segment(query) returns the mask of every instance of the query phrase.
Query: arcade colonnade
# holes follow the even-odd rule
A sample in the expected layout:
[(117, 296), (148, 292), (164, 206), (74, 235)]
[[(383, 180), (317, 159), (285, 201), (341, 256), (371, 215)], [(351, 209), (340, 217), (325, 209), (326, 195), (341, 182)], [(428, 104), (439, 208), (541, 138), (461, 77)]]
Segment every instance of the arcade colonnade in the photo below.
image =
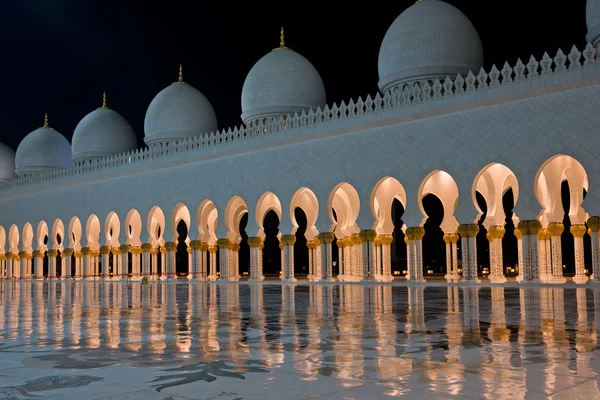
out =
[[(47, 257), (47, 278), (104, 279), (175, 279), (177, 242), (165, 240), (165, 230), (170, 229), (173, 237), (177, 237), (177, 226), (182, 220), (190, 230), (195, 223), (198, 237), (185, 239), (189, 260), (188, 280), (239, 280), (240, 225), (241, 218), (254, 210), (258, 231), (247, 239), (250, 250), (250, 280), (263, 281), (264, 217), (273, 210), (282, 222), (284, 208), (274, 192), (265, 192), (251, 210), (241, 196), (233, 196), (224, 208), (221, 219), (215, 203), (205, 199), (195, 211), (195, 222), (187, 205), (180, 203), (172, 210), (163, 210), (155, 205), (144, 218), (135, 208), (122, 217), (111, 211), (103, 221), (94, 213), (83, 220), (75, 215), (69, 222), (56, 219), (50, 227), (45, 220), (35, 226), (29, 221), (20, 229), (15, 225), (0, 228), (0, 277), (7, 279), (43, 279), (43, 260)], [(484, 214), (476, 200), (477, 192), (486, 200), (484, 225), (489, 242), (490, 278), (491, 283), (505, 283), (502, 249), (502, 239), (505, 233), (506, 217), (502, 203), (503, 194), (512, 189), (515, 205), (518, 201), (519, 183), (514, 173), (503, 164), (491, 163), (483, 168), (474, 179), (471, 191), (474, 206), (479, 213), (474, 220), (459, 222), (454, 215), (458, 202), (459, 190), (455, 181), (446, 171), (436, 170), (426, 176), (418, 189), (417, 200), (423, 219), (418, 226), (395, 227), (392, 215), (392, 202), (397, 199), (407, 211), (407, 195), (400, 181), (393, 177), (383, 177), (372, 190), (370, 208), (374, 221), (372, 226), (358, 227), (357, 220), (361, 207), (356, 189), (347, 182), (339, 183), (321, 203), (310, 187), (298, 188), (289, 205), (292, 230), (277, 234), (282, 255), (281, 276), (283, 281), (295, 281), (293, 252), (298, 226), (294, 213), (296, 208), (303, 209), (307, 220), (306, 236), (309, 255), (308, 279), (312, 281), (392, 281), (391, 250), (394, 228), (403, 230), (407, 251), (407, 281), (423, 281), (423, 250), (424, 224), (428, 217), (423, 206), (423, 197), (434, 194), (441, 202), (444, 212), (441, 228), (446, 246), (446, 280), (478, 282), (476, 238), (480, 228), (477, 223)], [(567, 181), (570, 195), (567, 213), (571, 223), (575, 252), (575, 283), (588, 282), (585, 267), (583, 239), (587, 233), (592, 237), (592, 280), (600, 282), (599, 247), (600, 216), (589, 216), (581, 206), (588, 188), (588, 178), (584, 168), (576, 159), (566, 155), (555, 155), (541, 165), (532, 185), (541, 210), (535, 220), (521, 220), (513, 214), (518, 247), (519, 281), (550, 283), (564, 283), (561, 237), (565, 212), (561, 196), (561, 185)], [(322, 203), (327, 204), (331, 227), (329, 231), (319, 232), (315, 226)], [(332, 243), (336, 240), (340, 273), (334, 278), (332, 264)], [(225, 224), (227, 234), (217, 237), (218, 223)], [(461, 264), (458, 256), (459, 242), (461, 250)]]

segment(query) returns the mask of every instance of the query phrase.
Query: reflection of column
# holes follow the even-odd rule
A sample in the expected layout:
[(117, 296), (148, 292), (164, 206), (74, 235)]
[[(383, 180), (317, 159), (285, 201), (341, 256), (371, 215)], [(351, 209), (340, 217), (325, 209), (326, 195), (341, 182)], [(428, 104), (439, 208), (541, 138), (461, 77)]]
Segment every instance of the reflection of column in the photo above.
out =
[(591, 232), (592, 258), (592, 264), (593, 270), (592, 281), (595, 283), (600, 283), (600, 244), (599, 240), (600, 222), (600, 216), (593, 216), (588, 219), (587, 223)]
[(217, 255), (218, 247), (213, 245), (212, 245), (208, 247), (209, 255), (209, 261), (210, 269), (209, 280), (213, 281), (217, 280), (218, 276), (217, 275)]
[(293, 282), (297, 280), (294, 277), (294, 244), (296, 241), (296, 235), (283, 235), (281, 238), (281, 242), (283, 245), (282, 280), (287, 281)]
[(220, 277), (220, 280), (228, 280), (228, 255), (230, 243), (229, 239), (225, 238), (226, 239), (220, 239), (216, 242), (219, 249), (219, 259), (220, 269), (219, 273)]
[(505, 233), (505, 230), (503, 226), (491, 226), (488, 232), (490, 243), (490, 265), (491, 269), (489, 278), (491, 283), (502, 283), (506, 282), (506, 278), (504, 275), (503, 256), (502, 247), (502, 239)]
[(57, 250), (53, 249), (49, 249), (48, 251), (47, 249), (48, 263), (48, 279), (52, 279), (56, 278), (56, 258), (58, 254)]
[(570, 230), (573, 235), (574, 239), (575, 263), (575, 275), (573, 279), (574, 282), (580, 284), (587, 283), (588, 279), (585, 273), (584, 249), (583, 238), (587, 231), (586, 225), (581, 224), (577, 224), (571, 226)]
[(479, 323), (480, 319), (479, 310), (479, 286), (471, 287), (462, 287), (463, 295), (463, 344), (473, 344), (480, 345), (480, 327)]
[(381, 266), (382, 270), (381, 281), (384, 282), (389, 282), (393, 281), (393, 278), (391, 268), (391, 245), (393, 241), (393, 235), (380, 235), (379, 238), (381, 245)]
[(362, 253), (363, 257), (362, 264), (362, 272), (363, 280), (375, 280), (377, 274), (376, 269), (375, 252), (374, 241), (377, 236), (376, 230), (362, 230), (359, 235), (361, 239), (362, 243)]
[(551, 283), (565, 283), (566, 281), (563, 275), (562, 266), (562, 251), (561, 236), (564, 230), (564, 224), (557, 222), (548, 224), (548, 230), (551, 236), (551, 269)]
[(479, 231), (479, 226), (476, 224), (461, 224), (458, 229), (458, 232), (461, 237), (462, 255), (462, 280), (470, 282), (480, 282), (478, 278), (476, 242), (476, 237)]
[[(331, 232), (324, 232), (319, 234), (318, 238), (321, 245), (320, 248), (321, 253), (322, 279), (328, 281), (332, 280), (332, 265), (331, 244), (336, 236)], [(359, 249), (361, 248), (355, 241), (355, 247)], [(358, 240), (360, 239), (357, 234)]]

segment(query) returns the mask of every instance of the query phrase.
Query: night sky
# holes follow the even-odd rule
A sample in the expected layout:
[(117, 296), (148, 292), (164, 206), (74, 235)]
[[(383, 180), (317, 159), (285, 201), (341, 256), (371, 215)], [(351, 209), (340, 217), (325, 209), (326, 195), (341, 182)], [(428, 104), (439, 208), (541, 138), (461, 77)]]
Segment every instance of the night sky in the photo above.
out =
[[(333, 6), (324, 2), (299, 2), (293, 9), (289, 3), (243, 2), (239, 5), (223, 1), (207, 2), (187, 0), (156, 1), (105, 0), (101, 2), (74, 0), (21, 0), (0, 2), (0, 20), (3, 77), (0, 139), (15, 150), (23, 137), (43, 124), (43, 113), (49, 111), (50, 125), (70, 140), (74, 129), (80, 119), (100, 105), (103, 89), (108, 93), (108, 105), (126, 117), (136, 131), (139, 146), (143, 146), (143, 122), (147, 107), (157, 93), (176, 79), (179, 62), (184, 64), (184, 79), (205, 94), (215, 108), (220, 129), (241, 124), (241, 91), (246, 75), (254, 63), (279, 43), (279, 29), (283, 25), (286, 32), (286, 44), (309, 59), (321, 74), (325, 85), (329, 104), (376, 93), (377, 89), (377, 59), (381, 41), (394, 19), (415, 1), (367, 2), (357, 8), (346, 2)], [(494, 63), (499, 67), (507, 60), (513, 65), (519, 56), (525, 63), (532, 53), (539, 59), (546, 50), (553, 57), (560, 46), (566, 54), (574, 43), (581, 49), (585, 46), (585, 0), (578, 0), (552, 7), (549, 2), (540, 0), (489, 2), (470, 0), (449, 0), (469, 17), (480, 34), (484, 49), (486, 70)]]

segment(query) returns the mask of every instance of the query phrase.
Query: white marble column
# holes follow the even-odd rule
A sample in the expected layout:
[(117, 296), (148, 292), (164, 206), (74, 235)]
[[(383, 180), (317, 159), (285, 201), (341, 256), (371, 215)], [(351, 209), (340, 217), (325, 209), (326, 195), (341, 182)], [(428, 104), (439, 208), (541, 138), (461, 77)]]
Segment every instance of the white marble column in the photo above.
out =
[(344, 255), (345, 239), (343, 238), (341, 239), (337, 239), (338, 255), (338, 272), (337, 279), (340, 283), (341, 282), (345, 281), (344, 260)]
[(109, 277), (109, 265), (111, 253), (111, 249), (110, 246), (101, 246), (100, 248), (101, 260), (101, 266), (100, 277), (103, 279), (108, 279)]
[(551, 258), (552, 262), (551, 263), (552, 271), (551, 283), (565, 283), (567, 279), (563, 277), (562, 260), (562, 252), (561, 235), (564, 230), (564, 224), (557, 222), (548, 224), (548, 230), (551, 236), (551, 252), (552, 250)]
[(129, 253), (131, 249), (131, 245), (120, 245), (119, 250), (121, 255), (120, 270), (119, 276), (121, 280), (125, 280), (128, 278), (129, 272)]
[[(332, 274), (332, 266), (331, 245), (335, 237), (332, 232), (323, 232), (318, 235), (320, 245), (321, 265), (322, 279), (325, 281), (330, 281), (333, 279)], [(355, 243), (355, 248), (361, 249), (359, 245)]]
[(343, 249), (344, 253), (344, 280), (352, 282), (357, 280), (355, 275), (354, 264), (354, 240), (349, 236), (342, 239), (344, 245)]
[(443, 239), (445, 243), (446, 251), (446, 273), (445, 278), (448, 282), (452, 282), (453, 271), (452, 258), (452, 247), (449, 234), (444, 234)]
[(382, 277), (383, 273), (382, 271), (381, 252), (381, 240), (379, 236), (378, 236), (374, 239), (373, 243), (374, 249), (374, 269), (375, 273), (374, 278), (377, 281), (382, 281)]
[(393, 241), (393, 235), (380, 235), (379, 238), (381, 244), (380, 248), (381, 254), (381, 276), (380, 280), (384, 282), (389, 282), (393, 281), (393, 277), (391, 269), (391, 245)]
[(503, 226), (491, 226), (488, 231), (488, 239), (490, 243), (490, 272), (489, 279), (491, 283), (506, 283), (506, 278), (504, 274), (503, 256), (502, 247), (502, 239), (505, 233), (505, 230)]
[(213, 245), (209, 245), (208, 249), (209, 255), (209, 274), (208, 278), (210, 281), (214, 281), (218, 279), (217, 270), (217, 258), (218, 246)]
[(220, 269), (219, 274), (220, 280), (228, 280), (229, 274), (228, 268), (229, 264), (228, 257), (230, 243), (229, 239), (220, 239), (216, 242), (219, 249), (219, 259)]
[(54, 249), (49, 249), (48, 251), (47, 249), (48, 263), (48, 279), (55, 279), (56, 277), (56, 258), (58, 254), (58, 251)]
[(176, 271), (176, 258), (177, 242), (167, 242), (164, 246), (166, 250), (166, 268), (164, 268), (166, 275), (166, 280), (177, 280)]
[(228, 253), (228, 273), (230, 281), (239, 281), (240, 277), (239, 260), (239, 254), (240, 244), (238, 243), (230, 242)]
[(150, 252), (151, 258), (150, 273), (149, 277), (150, 276), (152, 280), (158, 280), (158, 257), (159, 249), (157, 248), (151, 248)]
[(167, 274), (166, 270), (167, 266), (167, 250), (164, 245), (162, 246), (161, 246), (159, 250), (161, 254), (161, 268), (159, 276), (159, 280), (166, 280), (167, 278)]
[(312, 282), (314, 271), (313, 272), (313, 268), (314, 249), (315, 247), (311, 239), (307, 241), (308, 255), (308, 270), (307, 279)]
[(537, 236), (538, 244), (538, 262), (539, 278), (541, 283), (547, 283), (550, 275), (549, 273), (550, 269), (550, 253), (548, 244), (550, 237), (550, 235), (547, 229), (540, 229)]
[(462, 250), (462, 280), (466, 282), (481, 282), (478, 278), (477, 269), (476, 238), (479, 231), (479, 226), (476, 224), (463, 224), (459, 226), (458, 232), (461, 236)]
[(570, 230), (573, 235), (574, 239), (575, 261), (575, 275), (572, 282), (579, 284), (583, 284), (588, 282), (588, 278), (585, 272), (584, 246), (583, 239), (584, 235), (587, 233), (587, 229), (585, 225), (581, 224), (576, 224), (571, 226)]
[(131, 279), (137, 281), (141, 280), (141, 259), (143, 251), (142, 251), (141, 247), (137, 246), (132, 246), (130, 251), (132, 255), (132, 275)]
[[(74, 252), (75, 251), (71, 248), (65, 248), (62, 252), (61, 254), (61, 258), (63, 263), (63, 265), (61, 273), (61, 279), (69, 279), (71, 276), (71, 266), (72, 256)], [(37, 269), (37, 266), (33, 267)]]
[(13, 258), (14, 256), (12, 252), (8, 252), (6, 253), (5, 254), (5, 269), (6, 273), (5, 277), (8, 279), (12, 279), (13, 277)]
[(420, 227), (407, 228), (406, 235), (408, 243), (408, 270), (407, 281), (424, 282), (423, 273), (422, 246), (422, 239), (425, 233), (424, 228)]
[(315, 237), (312, 242), (315, 247), (313, 253), (314, 254), (313, 261), (313, 275), (312, 280), (316, 282), (323, 280), (323, 262), (321, 252), (321, 241), (319, 237)]
[(264, 277), (262, 271), (261, 265), (259, 265), (260, 245), (262, 242), (262, 238), (258, 237), (248, 237), (248, 244), (250, 248), (250, 269), (249, 273), (250, 277), (250, 281), (263, 281)]
[[(0, 280), (4, 279), (6, 276), (6, 256), (3, 252), (1, 255), (0, 253)], [(3, 313), (1, 316), (0, 317), (3, 317)]]
[(377, 272), (377, 268), (375, 257), (375, 247), (374, 242), (377, 237), (377, 234), (375, 230), (363, 230), (360, 232), (360, 236), (362, 243), (362, 247), (363, 269), (362, 267), (363, 280), (378, 280), (379, 277)]
[(588, 219), (587, 223), (591, 232), (592, 263), (592, 282), (595, 284), (600, 284), (600, 244), (599, 240), (600, 222), (600, 216), (593, 216)]
[(75, 257), (75, 279), (78, 280), (82, 279), (83, 275), (83, 255), (81, 251), (76, 251), (74, 255)]
[(296, 235), (283, 235), (281, 239), (281, 243), (283, 246), (282, 271), (282, 280), (289, 282), (295, 282), (296, 280), (294, 276), (294, 245), (296, 241)]
[(146, 243), (141, 245), (142, 254), (142, 258), (141, 273), (142, 279), (145, 278), (150, 279), (151, 275), (151, 267), (152, 257), (151, 253), (152, 249), (152, 245), (150, 243)]

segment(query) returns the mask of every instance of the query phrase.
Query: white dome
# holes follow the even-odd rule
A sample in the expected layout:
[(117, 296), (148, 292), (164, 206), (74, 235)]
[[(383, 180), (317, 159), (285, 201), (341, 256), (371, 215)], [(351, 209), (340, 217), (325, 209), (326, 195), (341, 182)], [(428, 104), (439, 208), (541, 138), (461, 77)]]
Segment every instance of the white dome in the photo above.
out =
[(98, 159), (136, 149), (137, 145), (136, 137), (132, 127), (125, 118), (115, 111), (104, 107), (95, 110), (85, 116), (79, 123), (75, 129), (72, 141), (72, 158), (74, 162), (96, 159)]
[(305, 57), (286, 47), (276, 49), (263, 57), (252, 67), (245, 80), (242, 91), (242, 119), (245, 123), (249, 121), (261, 118), (286, 115), (296, 112), (300, 113), (311, 108), (324, 107), (326, 103), (326, 95), (322, 79), (316, 69)]
[(586, 40), (596, 46), (600, 40), (600, 0), (587, 0), (586, 11), (586, 18), (587, 28), (588, 32), (586, 36)]
[(447, 76), (454, 77), (459, 73), (465, 77), (470, 69), (476, 74), (483, 64), (483, 51), (481, 42), (477, 32), (468, 18), (460, 11), (451, 5), (439, 0), (423, 0), (410, 7), (397, 17), (386, 33), (381, 45), (378, 62), (379, 80), (378, 86), (382, 92), (397, 84), (425, 79), (445, 78)]
[(11, 179), (15, 177), (15, 152), (8, 146), (0, 142), (0, 181)]
[(43, 127), (35, 130), (26, 136), (19, 145), (16, 153), (15, 162), (16, 167), (15, 171), (17, 175), (44, 172), (52, 169), (61, 168), (74, 165), (71, 159), (71, 147), (69, 141), (60, 133), (49, 127)]
[(217, 119), (214, 109), (206, 97), (199, 91), (187, 83), (179, 82), (167, 87), (157, 94), (148, 107), (144, 122), (145, 138), (145, 143), (149, 145), (154, 142), (166, 142), (200, 135), (217, 130)]

